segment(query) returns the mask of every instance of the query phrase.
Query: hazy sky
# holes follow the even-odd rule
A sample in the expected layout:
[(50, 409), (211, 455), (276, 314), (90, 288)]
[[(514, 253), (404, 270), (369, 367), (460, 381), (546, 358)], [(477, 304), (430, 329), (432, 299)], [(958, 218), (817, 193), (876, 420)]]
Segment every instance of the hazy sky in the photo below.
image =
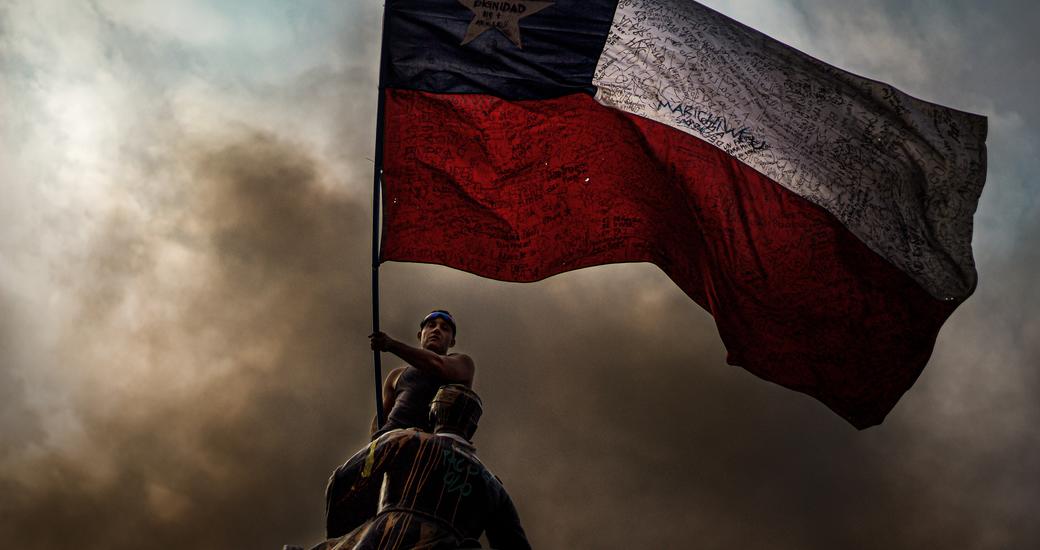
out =
[[(331, 470), (365, 442), (372, 411), (370, 329), (370, 195), (380, 2), (0, 0), (0, 523), (3, 547), (133, 549), (144, 547), (269, 548), (321, 539), (324, 483)], [(977, 213), (974, 243), (980, 286), (945, 325), (928, 368), (883, 424), (860, 433), (819, 403), (729, 366), (712, 320), (651, 264), (594, 267), (533, 284), (500, 283), (435, 266), (386, 264), (382, 269), (383, 328), (403, 339), (412, 338), (419, 318), (435, 306), (450, 309), (459, 320), (458, 350), (474, 356), (487, 410), (476, 441), (484, 462), (505, 481), (535, 548), (937, 548), (1026, 549), (1040, 545), (1040, 291), (1036, 290), (1040, 220), (1040, 105), (1040, 5), (1034, 2), (749, 0), (705, 3), (832, 64), (894, 85), (914, 96), (989, 116), (989, 174)]]

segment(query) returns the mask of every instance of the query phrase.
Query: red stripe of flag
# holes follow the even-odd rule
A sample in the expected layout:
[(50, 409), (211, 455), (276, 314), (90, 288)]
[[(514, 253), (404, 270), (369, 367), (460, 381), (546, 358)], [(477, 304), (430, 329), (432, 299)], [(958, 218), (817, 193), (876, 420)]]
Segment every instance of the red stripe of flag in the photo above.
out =
[(620, 262), (654, 262), (693, 299), (712, 313), (729, 354), (728, 361), (763, 378), (814, 396), (860, 429), (880, 423), (925, 366), (940, 327), (958, 303), (935, 300), (908, 276), (870, 250), (825, 211), (790, 192), (716, 148), (662, 124), (604, 107), (582, 93), (551, 100), (511, 102), (481, 94), (453, 95), (386, 89), (385, 142), (385, 227), (381, 259), (441, 264), (499, 280), (532, 281), (581, 267)]

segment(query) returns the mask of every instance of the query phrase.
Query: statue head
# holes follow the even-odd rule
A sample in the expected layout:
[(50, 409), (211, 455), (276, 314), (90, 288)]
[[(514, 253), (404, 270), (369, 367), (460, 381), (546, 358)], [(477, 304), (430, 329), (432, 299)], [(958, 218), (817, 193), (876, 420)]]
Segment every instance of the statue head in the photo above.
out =
[(482, 403), (479, 397), (472, 389), (460, 384), (451, 384), (441, 386), (431, 402), (430, 411), (430, 419), (435, 433), (448, 432), (462, 436), (467, 440), (471, 440), (476, 430), (479, 419), (482, 413)]

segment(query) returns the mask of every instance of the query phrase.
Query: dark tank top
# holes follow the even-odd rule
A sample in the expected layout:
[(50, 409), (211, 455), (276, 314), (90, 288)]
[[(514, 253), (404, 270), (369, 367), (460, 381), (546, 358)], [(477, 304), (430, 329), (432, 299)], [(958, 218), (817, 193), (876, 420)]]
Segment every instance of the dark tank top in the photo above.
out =
[(439, 378), (408, 365), (397, 380), (396, 389), (397, 393), (395, 402), (389, 414), (387, 424), (379, 432), (385, 432), (391, 429), (415, 427), (428, 432), (433, 431), (429, 423), (429, 413), (430, 403), (440, 386), (445, 383)]

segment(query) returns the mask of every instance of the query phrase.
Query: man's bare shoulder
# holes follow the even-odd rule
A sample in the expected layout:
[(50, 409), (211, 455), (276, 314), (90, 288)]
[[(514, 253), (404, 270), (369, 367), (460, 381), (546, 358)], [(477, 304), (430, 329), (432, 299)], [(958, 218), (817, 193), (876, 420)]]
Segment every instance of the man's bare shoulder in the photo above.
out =
[(471, 357), (467, 355), (459, 353), (452, 353), (447, 356), (450, 360), (452, 367), (451, 371), (453, 374), (450, 379), (455, 382), (464, 384), (471, 387), (475, 376), (476, 368), (475, 363)]
[(460, 362), (471, 366), (475, 366), (474, 360), (468, 355), (461, 353), (450, 353), (445, 356), (450, 358), (454, 361)]
[(404, 365), (395, 368), (389, 372), (387, 376), (386, 381), (388, 385), (395, 385), (397, 380), (401, 375), (408, 367)]

